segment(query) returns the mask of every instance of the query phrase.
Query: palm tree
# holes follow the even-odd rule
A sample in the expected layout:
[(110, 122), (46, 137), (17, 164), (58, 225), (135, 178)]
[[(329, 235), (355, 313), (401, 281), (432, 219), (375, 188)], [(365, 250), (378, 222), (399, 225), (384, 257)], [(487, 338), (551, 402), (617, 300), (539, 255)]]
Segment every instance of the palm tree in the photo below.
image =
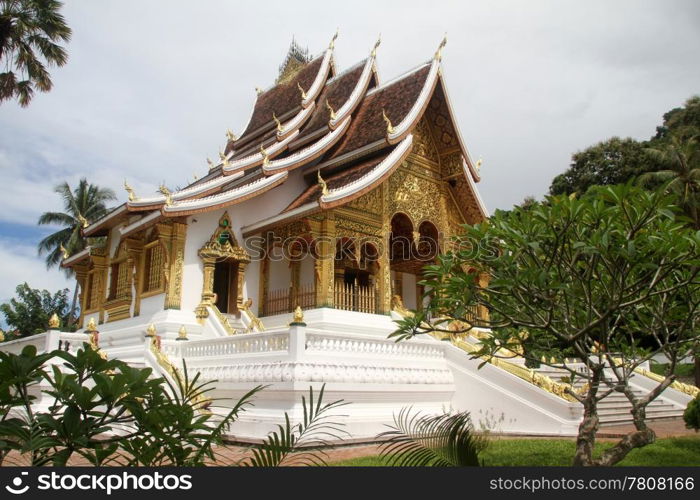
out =
[[(48, 269), (59, 264), (63, 257), (63, 248), (70, 255), (83, 250), (87, 245), (87, 240), (82, 236), (83, 221), (92, 222), (102, 217), (108, 213), (106, 202), (116, 199), (115, 193), (110, 189), (99, 187), (89, 183), (83, 177), (76, 188), (72, 192), (69, 184), (65, 182), (55, 187), (55, 191), (62, 196), (65, 212), (46, 212), (41, 215), (38, 221), (38, 225), (58, 225), (64, 227), (39, 241), (38, 247), (39, 255), (46, 255), (45, 262)], [(76, 304), (78, 289), (76, 285), (68, 322), (72, 322)], [(66, 268), (66, 272), (69, 276), (73, 273)]]
[(698, 133), (692, 134), (692, 128), (684, 132), (671, 135), (666, 145), (660, 148), (646, 148), (646, 152), (653, 161), (659, 166), (659, 170), (643, 174), (639, 178), (639, 183), (648, 184), (655, 180), (665, 183), (665, 188), (668, 192), (677, 194), (682, 208), (692, 220), (695, 228), (700, 228), (700, 213), (698, 209), (698, 203), (700, 199), (700, 147)]
[(17, 97), (21, 106), (26, 107), (30, 102), (36, 89), (43, 92), (51, 91), (52, 83), (46, 66), (63, 66), (67, 61), (67, 51), (57, 43), (70, 41), (71, 29), (66, 25), (64, 17), (59, 13), (62, 3), (55, 0), (0, 0), (0, 68), (0, 96), (0, 102)]

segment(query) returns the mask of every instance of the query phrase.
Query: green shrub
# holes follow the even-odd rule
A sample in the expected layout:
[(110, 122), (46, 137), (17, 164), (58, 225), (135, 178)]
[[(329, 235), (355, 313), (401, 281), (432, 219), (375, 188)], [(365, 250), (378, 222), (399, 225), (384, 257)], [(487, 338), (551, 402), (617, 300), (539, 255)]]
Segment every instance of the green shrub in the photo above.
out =
[(700, 430), (700, 393), (695, 398), (689, 402), (683, 416), (685, 423), (687, 428), (696, 430), (696, 431)]

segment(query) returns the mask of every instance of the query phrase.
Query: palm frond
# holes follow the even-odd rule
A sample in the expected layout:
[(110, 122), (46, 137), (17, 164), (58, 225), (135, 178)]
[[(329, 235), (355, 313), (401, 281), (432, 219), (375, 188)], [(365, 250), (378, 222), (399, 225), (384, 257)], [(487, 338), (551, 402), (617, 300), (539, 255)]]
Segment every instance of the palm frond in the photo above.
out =
[(392, 466), (480, 466), (479, 455), (486, 447), (488, 443), (486, 438), (475, 434), (469, 412), (437, 415), (422, 415), (409, 407), (401, 410), (394, 418), (394, 425), (390, 430), (379, 435), (378, 439), (387, 439), (380, 448), (380, 455)]
[(348, 436), (347, 432), (342, 429), (342, 424), (332, 420), (331, 412), (349, 403), (340, 400), (324, 404), (323, 397), (325, 387), (324, 383), (315, 402), (313, 387), (310, 387), (308, 400), (302, 396), (303, 417), (301, 422), (297, 424), (292, 424), (287, 412), (285, 412), (285, 425), (279, 425), (277, 430), (270, 433), (261, 444), (252, 449), (252, 455), (243, 459), (239, 464), (244, 466), (265, 467), (273, 467), (283, 465), (326, 465), (327, 454), (320, 447), (328, 446), (331, 440), (339, 441)]

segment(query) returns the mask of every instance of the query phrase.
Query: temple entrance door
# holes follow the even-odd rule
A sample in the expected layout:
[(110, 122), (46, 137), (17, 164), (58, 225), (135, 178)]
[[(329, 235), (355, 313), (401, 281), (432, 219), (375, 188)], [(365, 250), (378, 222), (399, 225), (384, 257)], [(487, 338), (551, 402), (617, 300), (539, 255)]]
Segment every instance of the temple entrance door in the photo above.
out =
[(216, 300), (215, 305), (222, 313), (229, 314), (235, 314), (239, 312), (237, 307), (238, 299), (237, 295), (238, 291), (238, 262), (230, 260), (215, 263), (214, 276), (214, 283), (213, 290), (216, 295)]

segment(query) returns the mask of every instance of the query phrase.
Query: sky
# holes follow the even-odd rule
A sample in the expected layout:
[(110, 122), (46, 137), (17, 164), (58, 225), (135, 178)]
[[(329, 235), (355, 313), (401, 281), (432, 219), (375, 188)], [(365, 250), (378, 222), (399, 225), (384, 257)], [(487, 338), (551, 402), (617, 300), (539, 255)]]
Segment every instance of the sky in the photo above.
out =
[(464, 1), (274, 1), (238, 2), (218, 0), (67, 0), (62, 11), (73, 31), (67, 66), (51, 69), (53, 91), (36, 95), (27, 109), (8, 101), (0, 105), (0, 267), (0, 303), (13, 295), (15, 286), (26, 280), (32, 287), (53, 290), (74, 285), (57, 269), (47, 270), (36, 250), (37, 241), (57, 228), (35, 226), (41, 212), (62, 210), (61, 200), (52, 188), (65, 180), (74, 186), (82, 176), (97, 185), (113, 188), (124, 202), (124, 178), (142, 195), (154, 192), (159, 183), (178, 187), (207, 172), (206, 157), (215, 158), (224, 145), (227, 127), (240, 134), (250, 115), (257, 87), (271, 86), (293, 37), (315, 55), (325, 49), (337, 27), (336, 62), (340, 71), (365, 58), (380, 33), (382, 41), (377, 60), (380, 79), (386, 81), (431, 58), (445, 32), (449, 39), (443, 54), (444, 75), (463, 138), (474, 158), (483, 158), (479, 190), (489, 210), (508, 208), (530, 195), (540, 198), (546, 193), (553, 177), (568, 167), (572, 153), (613, 136), (646, 139), (653, 135), (664, 114), (700, 91), (700, 1)]

